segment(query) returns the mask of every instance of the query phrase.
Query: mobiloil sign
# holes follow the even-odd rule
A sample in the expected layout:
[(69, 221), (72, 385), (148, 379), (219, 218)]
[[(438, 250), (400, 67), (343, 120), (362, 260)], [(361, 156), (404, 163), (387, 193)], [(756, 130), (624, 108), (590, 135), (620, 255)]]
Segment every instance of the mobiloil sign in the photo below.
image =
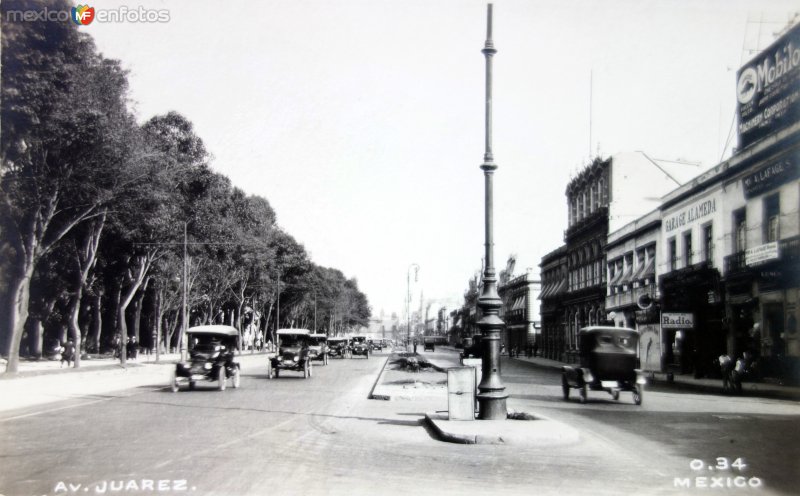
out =
[(768, 48), (737, 72), (737, 101), (739, 147), (744, 148), (766, 136), (800, 120), (800, 23), (791, 29)]

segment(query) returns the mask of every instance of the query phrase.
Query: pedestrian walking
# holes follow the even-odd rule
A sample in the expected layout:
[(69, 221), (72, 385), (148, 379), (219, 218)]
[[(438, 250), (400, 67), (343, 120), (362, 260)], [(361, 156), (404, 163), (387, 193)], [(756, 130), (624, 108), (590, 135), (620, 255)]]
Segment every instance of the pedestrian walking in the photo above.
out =
[(62, 367), (66, 361), (67, 366), (71, 368), (71, 364), (74, 359), (75, 350), (75, 346), (71, 338), (61, 347), (61, 362), (60, 366)]

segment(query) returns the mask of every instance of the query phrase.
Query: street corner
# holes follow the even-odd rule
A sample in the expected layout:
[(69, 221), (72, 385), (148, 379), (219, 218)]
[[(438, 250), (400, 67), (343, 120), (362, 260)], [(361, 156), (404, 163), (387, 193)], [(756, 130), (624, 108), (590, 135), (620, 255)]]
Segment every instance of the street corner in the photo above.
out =
[(537, 414), (511, 412), (506, 420), (450, 420), (447, 411), (439, 411), (425, 413), (425, 419), (428, 424), (442, 441), (463, 444), (490, 444), (535, 447), (553, 447), (577, 443), (580, 439), (578, 431), (571, 427)]

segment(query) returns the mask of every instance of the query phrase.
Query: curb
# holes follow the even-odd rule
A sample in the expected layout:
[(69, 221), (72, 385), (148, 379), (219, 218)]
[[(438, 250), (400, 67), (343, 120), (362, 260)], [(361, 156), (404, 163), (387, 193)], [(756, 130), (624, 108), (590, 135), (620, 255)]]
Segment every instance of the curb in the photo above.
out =
[(387, 395), (375, 395), (374, 392), (380, 383), (389, 360), (391, 355), (386, 357), (386, 358), (379, 374), (371, 389), (367, 399), (371, 399), (389, 401), (391, 400), (391, 396)]
[[(112, 370), (125, 370), (131, 368), (144, 367), (150, 363), (129, 363), (124, 367), (117, 363), (111, 363), (113, 364), (84, 366), (79, 368), (70, 367), (65, 369), (39, 370), (35, 370), (21, 371), (14, 374), (8, 374), (6, 373), (0, 374), (0, 380), (10, 380), (33, 377), (64, 374), (78, 374), (94, 372), (100, 372)], [(161, 362), (157, 363), (153, 362), (152, 365), (163, 365), (168, 362)]]
[[(515, 428), (506, 429), (499, 432), (482, 433), (458, 433), (446, 431), (437, 424), (437, 420), (451, 422), (447, 419), (433, 419), (447, 412), (427, 412), (424, 417), (427, 423), (441, 441), (459, 444), (477, 444), (549, 447), (569, 445), (580, 441), (580, 435), (577, 430), (561, 422), (556, 421), (548, 417), (537, 414), (533, 416), (519, 412), (517, 418), (512, 418), (513, 412), (509, 411), (509, 418), (501, 422), (507, 422), (511, 425), (516, 422), (535, 421), (544, 421), (546, 430), (542, 430), (542, 424), (535, 427), (531, 424), (532, 430), (522, 433), (518, 428), (523, 424), (517, 424)], [(480, 422), (491, 422), (476, 419), (474, 426), (476, 431), (481, 431)], [(554, 432), (562, 433), (554, 436)], [(471, 421), (465, 421), (467, 425)]]

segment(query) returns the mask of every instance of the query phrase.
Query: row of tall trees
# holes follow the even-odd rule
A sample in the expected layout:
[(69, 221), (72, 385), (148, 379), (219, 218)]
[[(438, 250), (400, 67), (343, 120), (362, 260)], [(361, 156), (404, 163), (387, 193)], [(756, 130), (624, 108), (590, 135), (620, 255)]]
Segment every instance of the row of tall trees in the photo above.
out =
[[(301, 244), (277, 225), (275, 213), (265, 198), (245, 194), (224, 176), (210, 169), (208, 152), (189, 120), (174, 111), (138, 124), (128, 105), (126, 73), (117, 61), (102, 57), (89, 36), (72, 23), (45, 21), (2, 23), (2, 100), (0, 236), (0, 348), (8, 358), (6, 372), (16, 373), (20, 355), (40, 357), (56, 342), (72, 338), (78, 350), (101, 352), (118, 342), (124, 348), (128, 337), (135, 336), (141, 345), (158, 350), (177, 346), (184, 323), (182, 298), (186, 284), (187, 324), (228, 323), (242, 329), (247, 325), (269, 332), (277, 327), (313, 327), (333, 334), (366, 324), (370, 316), (369, 304), (354, 279), (347, 279), (340, 271), (315, 265)], [(24, 0), (2, 2), (3, 20), (9, 10), (42, 10), (44, 3)], [(47, 2), (50, 10), (72, 8), (65, 0)], [(81, 366), (78, 352), (74, 366)]]

